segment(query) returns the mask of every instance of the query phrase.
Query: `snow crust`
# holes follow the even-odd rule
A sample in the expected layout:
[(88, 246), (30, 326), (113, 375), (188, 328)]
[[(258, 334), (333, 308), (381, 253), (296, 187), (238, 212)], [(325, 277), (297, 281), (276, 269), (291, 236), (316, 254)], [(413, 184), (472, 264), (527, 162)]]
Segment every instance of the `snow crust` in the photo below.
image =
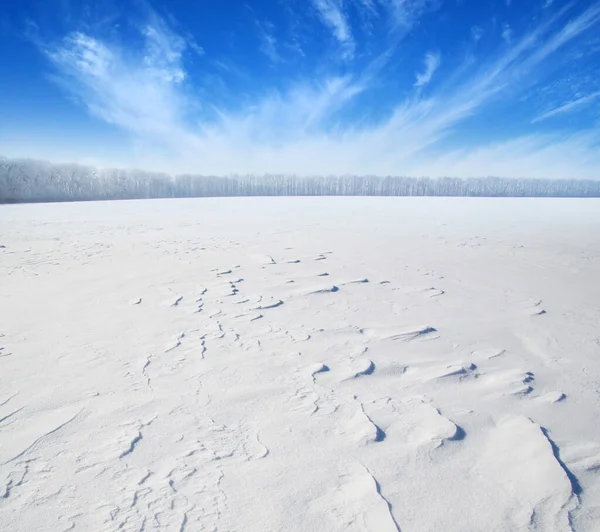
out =
[(598, 531), (600, 521), (600, 200), (392, 198), (226, 198), (1, 206), (0, 213), (0, 530), (15, 531), (283, 531)]

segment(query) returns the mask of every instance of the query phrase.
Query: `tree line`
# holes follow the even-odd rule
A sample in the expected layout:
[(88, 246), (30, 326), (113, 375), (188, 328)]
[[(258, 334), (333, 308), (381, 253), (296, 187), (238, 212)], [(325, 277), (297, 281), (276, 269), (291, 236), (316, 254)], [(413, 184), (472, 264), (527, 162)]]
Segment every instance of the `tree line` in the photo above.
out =
[(127, 199), (251, 196), (468, 196), (491, 197), (600, 197), (600, 180), (499, 178), (500, 177), (462, 178), (442, 177), (438, 178), (386, 176), (322, 176), (302, 177), (291, 175), (232, 175), (227, 177), (186, 174), (174, 175), (137, 170), (115, 169), (101, 169), (75, 164), (55, 164), (38, 160), (0, 158), (0, 203), (25, 202), (50, 202)]

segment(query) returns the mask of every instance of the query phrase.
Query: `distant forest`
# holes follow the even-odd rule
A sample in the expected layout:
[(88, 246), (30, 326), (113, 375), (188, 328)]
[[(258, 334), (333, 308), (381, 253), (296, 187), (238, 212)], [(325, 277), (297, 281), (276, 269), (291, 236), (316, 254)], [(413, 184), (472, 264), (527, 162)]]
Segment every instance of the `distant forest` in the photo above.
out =
[(137, 170), (101, 169), (75, 164), (54, 164), (38, 160), (0, 158), (0, 203), (82, 201), (97, 200), (249, 196), (461, 196), (484, 197), (600, 197), (600, 181), (567, 179), (556, 180), (486, 177), (465, 179), (446, 177), (442, 178), (381, 176), (324, 176), (302, 177), (290, 175), (234, 175), (226, 177), (184, 174), (172, 175)]

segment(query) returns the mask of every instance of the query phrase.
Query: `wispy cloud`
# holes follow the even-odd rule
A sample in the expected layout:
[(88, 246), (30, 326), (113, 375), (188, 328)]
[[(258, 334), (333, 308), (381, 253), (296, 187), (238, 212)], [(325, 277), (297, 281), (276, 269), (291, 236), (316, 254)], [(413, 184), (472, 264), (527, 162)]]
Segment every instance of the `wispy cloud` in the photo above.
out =
[(369, 15), (374, 16), (377, 14), (377, 7), (376, 0), (355, 0), (359, 7), (364, 8), (367, 12)]
[(430, 10), (436, 10), (439, 6), (442, 0), (379, 0), (383, 7), (387, 9), (390, 14), (394, 29), (411, 29), (424, 13)]
[(277, 40), (273, 33), (274, 28), (272, 24), (268, 21), (263, 24), (257, 21), (258, 30), (261, 43), (260, 46), (260, 50), (269, 58), (272, 63), (277, 63), (282, 60), (277, 48)]
[(188, 35), (186, 39), (187, 46), (192, 50), (199, 56), (201, 57), (205, 55), (205, 51), (203, 47), (198, 44), (192, 35)]
[(593, 133), (585, 132), (572, 135), (533, 134), (466, 150), (459, 150), (441, 155), (422, 162), (418, 167), (422, 175), (435, 175), (464, 177), (483, 176), (501, 176), (560, 179), (568, 178), (591, 179), (598, 179), (598, 170), (600, 166), (600, 136)]
[(534, 118), (532, 123), (536, 123), (559, 115), (568, 113), (578, 109), (580, 109), (600, 98), (600, 90), (591, 94), (572, 100), (550, 110)]
[(187, 43), (168, 28), (162, 19), (156, 18), (141, 28), (144, 45), (137, 56), (127, 53), (116, 45), (108, 43), (81, 32), (70, 33), (58, 45), (45, 48), (45, 52), (56, 68), (63, 87), (85, 106), (92, 115), (108, 123), (128, 131), (137, 138), (146, 138), (163, 145), (167, 138), (171, 138), (170, 143), (181, 141), (187, 145), (190, 135), (184, 126), (186, 113), (189, 109), (189, 103), (182, 88), (186, 77), (182, 56)]
[(502, 37), (505, 42), (509, 44), (512, 42), (512, 30), (509, 24), (505, 23), (503, 26), (502, 33)]
[(475, 42), (479, 42), (483, 36), (484, 32), (483, 28), (479, 26), (476, 25), (471, 27), (471, 35), (473, 39)]
[(232, 139), (243, 144), (249, 139), (270, 144), (275, 138), (277, 143), (296, 140), (308, 134), (317, 134), (325, 129), (330, 119), (350, 101), (364, 90), (364, 85), (347, 76), (345, 77), (331, 77), (319, 82), (297, 84), (285, 93), (274, 92), (263, 99), (254, 106), (237, 113), (220, 112), (221, 120), (213, 129), (214, 134)]
[[(504, 95), (509, 87), (514, 93), (536, 80), (538, 69), (549, 56), (595, 24), (600, 10), (600, 4), (596, 4), (564, 24), (566, 7), (526, 34), (499, 49), (495, 59), (472, 64), (463, 74), (436, 84), (426, 95), (420, 90), (397, 102), (387, 117), (376, 122), (344, 121), (344, 112), (375, 84), (385, 61), (378, 57), (360, 73), (342, 75), (326, 71), (313, 78), (300, 79), (286, 89), (265, 92), (237, 110), (217, 109), (212, 119), (192, 120), (189, 111), (200, 104), (188, 91), (184, 52), (190, 45), (157, 16), (142, 27), (143, 47), (125, 51), (113, 42), (81, 32), (68, 35), (61, 43), (45, 49), (64, 85), (95, 116), (130, 133), (138, 148), (139, 157), (130, 164), (164, 170), (224, 174), (235, 172), (270, 172), (303, 174), (350, 173), (456, 175), (540, 175), (548, 165), (544, 161), (553, 161), (552, 172), (567, 171), (566, 154), (579, 155), (579, 175), (586, 176), (600, 167), (597, 135), (547, 136), (534, 133), (516, 140), (451, 152), (442, 150), (440, 143), (464, 121)], [(355, 44), (340, 3), (329, 0), (314, 0), (330, 18), (323, 19), (341, 44)], [(415, 85), (420, 88), (430, 82), (440, 63), (440, 54), (427, 53), (423, 71), (418, 73)], [(566, 103), (538, 118), (537, 122), (587, 103), (583, 100)]]
[(425, 70), (422, 72), (417, 74), (416, 78), (415, 87), (421, 87), (427, 85), (431, 80), (434, 74), (439, 67), (441, 59), (439, 53), (430, 53), (432, 52), (426, 54), (424, 63), (425, 65)]
[[(583, 32), (595, 25), (600, 21), (600, 2), (596, 2), (585, 11), (577, 17), (569, 21), (560, 31), (555, 34), (541, 47), (540, 47), (532, 57), (533, 62), (540, 61), (544, 59), (549, 55), (576, 37)], [(570, 7), (568, 4), (560, 13)]]
[(355, 43), (348, 19), (343, 9), (343, 5), (342, 0), (313, 0), (313, 3), (322, 21), (332, 32), (335, 38), (343, 46), (343, 55), (348, 58), (352, 58), (355, 50)]

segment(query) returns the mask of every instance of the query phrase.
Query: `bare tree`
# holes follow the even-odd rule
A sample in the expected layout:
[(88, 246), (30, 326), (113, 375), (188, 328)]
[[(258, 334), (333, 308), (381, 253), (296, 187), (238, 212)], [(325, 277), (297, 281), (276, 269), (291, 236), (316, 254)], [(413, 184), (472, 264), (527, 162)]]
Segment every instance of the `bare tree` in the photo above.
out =
[(301, 177), (293, 175), (235, 175), (224, 177), (187, 174), (174, 176), (137, 170), (101, 169), (73, 164), (55, 164), (29, 159), (9, 159), (0, 157), (0, 203), (153, 198), (219, 197), (226, 196), (475, 196), (506, 197), (600, 197), (600, 181), (567, 179), (560, 180), (487, 177), (470, 179), (443, 177), (438, 179), (388, 176), (323, 176)]

